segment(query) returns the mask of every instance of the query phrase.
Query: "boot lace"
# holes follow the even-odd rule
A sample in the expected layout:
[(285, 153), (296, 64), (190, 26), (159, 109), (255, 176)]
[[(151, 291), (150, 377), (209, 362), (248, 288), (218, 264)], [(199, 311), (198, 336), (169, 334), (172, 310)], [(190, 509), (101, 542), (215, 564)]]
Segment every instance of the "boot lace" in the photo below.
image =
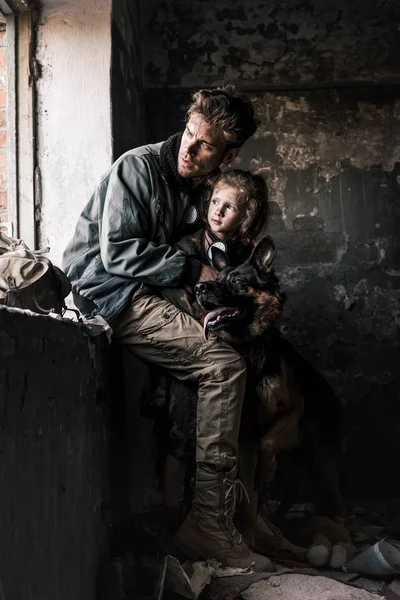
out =
[(242, 535), (238, 532), (233, 522), (233, 518), (235, 513), (236, 504), (242, 502), (244, 497), (249, 503), (249, 497), (246, 489), (242, 482), (238, 479), (233, 480), (226, 478), (223, 481), (226, 487), (224, 496), (225, 504), (224, 519), (225, 517), (225, 526), (228, 531), (231, 528), (231, 536), (234, 537), (238, 536), (238, 544), (241, 544), (243, 539)]

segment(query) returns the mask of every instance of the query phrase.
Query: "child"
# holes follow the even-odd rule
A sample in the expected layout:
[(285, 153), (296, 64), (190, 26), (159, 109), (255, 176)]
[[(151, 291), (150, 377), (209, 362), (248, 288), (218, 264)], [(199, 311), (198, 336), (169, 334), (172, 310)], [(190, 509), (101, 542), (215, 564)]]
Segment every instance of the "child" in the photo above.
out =
[[(191, 257), (205, 264), (212, 265), (210, 249), (213, 243), (224, 250), (231, 266), (236, 266), (248, 258), (255, 242), (267, 225), (269, 214), (267, 187), (265, 182), (260, 176), (252, 175), (249, 171), (231, 170), (220, 174), (209, 181), (204, 196), (201, 201), (200, 210), (205, 226), (194, 234), (185, 236), (176, 245)], [(174, 378), (165, 381), (160, 386), (160, 380), (153, 376), (152, 381), (155, 398), (161, 392), (168, 396), (166, 412), (159, 422), (163, 431), (162, 436), (166, 442), (166, 459), (164, 465), (164, 502), (171, 531), (178, 527), (181, 515), (183, 490), (187, 463), (194, 459), (197, 392), (196, 386), (186, 384)], [(193, 290), (188, 285), (185, 289), (173, 288), (165, 288), (161, 291), (166, 299), (198, 320), (202, 318), (202, 312), (195, 299)]]
[[(205, 227), (190, 235), (184, 237), (176, 245), (192, 258), (199, 260), (203, 264), (212, 264), (210, 248), (213, 244), (224, 250), (231, 266), (236, 266), (246, 260), (250, 254), (254, 243), (267, 225), (269, 213), (267, 186), (263, 178), (252, 174), (248, 171), (236, 170), (229, 170), (211, 179), (206, 186), (206, 191), (200, 203), (200, 210)], [(163, 288), (163, 297), (198, 320), (201, 320), (202, 314), (200, 308), (194, 300), (193, 290), (188, 286), (183, 290), (179, 288)]]

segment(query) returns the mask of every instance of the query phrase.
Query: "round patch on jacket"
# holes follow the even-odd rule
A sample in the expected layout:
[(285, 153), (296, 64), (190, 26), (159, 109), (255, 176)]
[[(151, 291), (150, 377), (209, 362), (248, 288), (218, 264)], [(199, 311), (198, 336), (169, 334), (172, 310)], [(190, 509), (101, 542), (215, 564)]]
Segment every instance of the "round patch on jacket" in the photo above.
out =
[(183, 216), (183, 222), (190, 225), (195, 223), (197, 221), (199, 213), (197, 207), (193, 205), (189, 205), (186, 210)]

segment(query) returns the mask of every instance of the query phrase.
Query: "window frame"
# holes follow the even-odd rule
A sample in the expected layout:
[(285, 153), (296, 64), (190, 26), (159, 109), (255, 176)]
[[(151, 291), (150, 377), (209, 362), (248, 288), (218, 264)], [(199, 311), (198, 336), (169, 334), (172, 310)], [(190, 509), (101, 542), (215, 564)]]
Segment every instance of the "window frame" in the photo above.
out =
[(8, 212), (9, 232), (12, 236), (22, 238), (30, 248), (36, 248), (37, 236), (37, 229), (35, 215), (37, 197), (35, 181), (36, 156), (35, 135), (37, 118), (35, 109), (36, 93), (36, 79), (32, 72), (35, 64), (35, 57), (34, 6), (20, 0), (0, 0), (0, 9), (6, 20), (7, 48), (7, 143), (8, 165)]

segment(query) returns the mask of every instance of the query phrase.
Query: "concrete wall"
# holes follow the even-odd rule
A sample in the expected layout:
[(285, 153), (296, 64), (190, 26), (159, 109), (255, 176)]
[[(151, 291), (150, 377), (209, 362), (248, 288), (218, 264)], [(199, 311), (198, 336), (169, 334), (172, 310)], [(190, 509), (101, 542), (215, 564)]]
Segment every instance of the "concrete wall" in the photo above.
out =
[(190, 7), (177, 0), (160, 3), (153, 0), (144, 4), (142, 30), (144, 50), (145, 88), (149, 141), (159, 141), (180, 128), (191, 89), (232, 82), (248, 90), (262, 124), (256, 134), (243, 148), (236, 165), (264, 175), (268, 183), (273, 214), (270, 229), (278, 248), (278, 272), (288, 296), (284, 328), (289, 339), (324, 372), (349, 407), (348, 446), (349, 491), (353, 493), (382, 494), (400, 492), (400, 482), (393, 477), (400, 450), (399, 431), (400, 414), (398, 368), (400, 356), (400, 249), (398, 234), (400, 223), (400, 90), (398, 86), (400, 76), (398, 23), (400, 19), (400, 7), (394, 2), (340, 2), (301, 0), (268, 3), (250, 0), (234, 6), (226, 2), (191, 2)]
[(105, 376), (106, 366), (103, 342), (86, 337), (77, 324), (57, 321), (50, 317), (32, 316), (17, 310), (9, 310), (3, 307), (0, 311), (0, 552), (0, 597), (9, 600), (96, 600), (96, 577), (99, 565), (108, 555), (108, 524), (104, 507), (110, 504), (109, 474), (108, 395)]
[(38, 59), (40, 66), (40, 76), (38, 82), (39, 160), (41, 188), (42, 192), (40, 230), (40, 244), (51, 246), (51, 256), (58, 265), (63, 250), (72, 235), (79, 212), (88, 200), (94, 188), (112, 161), (111, 109), (110, 94), (111, 45), (111, 0), (87, 0), (84, 5), (78, 0), (45, 0), (38, 27)]

